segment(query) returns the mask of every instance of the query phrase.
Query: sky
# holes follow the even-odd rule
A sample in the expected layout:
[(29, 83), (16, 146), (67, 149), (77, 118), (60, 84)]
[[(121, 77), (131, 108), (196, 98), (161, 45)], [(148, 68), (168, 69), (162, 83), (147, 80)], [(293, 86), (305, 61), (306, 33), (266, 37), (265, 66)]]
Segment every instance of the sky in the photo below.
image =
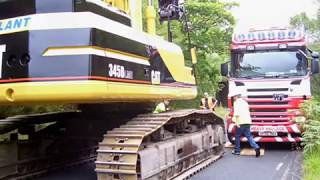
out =
[(244, 31), (250, 28), (255, 28), (282, 27), (287, 27), (290, 21), (290, 17), (291, 17), (302, 12), (306, 12), (309, 17), (315, 17), (317, 12), (319, 5), (316, 0), (223, 0), (226, 1), (234, 1), (239, 3), (240, 7), (235, 8), (231, 11), (236, 18), (237, 22), (236, 31)]

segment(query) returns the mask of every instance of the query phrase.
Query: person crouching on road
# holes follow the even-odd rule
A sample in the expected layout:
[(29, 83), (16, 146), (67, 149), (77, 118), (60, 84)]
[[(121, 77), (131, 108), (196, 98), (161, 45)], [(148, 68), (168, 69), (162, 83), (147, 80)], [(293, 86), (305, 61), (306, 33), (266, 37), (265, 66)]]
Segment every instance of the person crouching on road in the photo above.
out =
[(234, 96), (234, 112), (233, 116), (232, 121), (236, 123), (237, 129), (236, 127), (235, 144), (235, 148), (232, 154), (239, 155), (240, 155), (240, 139), (243, 134), (246, 138), (247, 138), (250, 145), (255, 151), (256, 153), (256, 157), (260, 157), (260, 149), (259, 145), (255, 142), (252, 135), (250, 131), (250, 126), (252, 122), (250, 114), (249, 107), (248, 103), (241, 97), (241, 94), (237, 94), (239, 95)]
[(164, 112), (169, 110), (169, 103), (171, 103), (167, 100), (163, 100), (165, 101), (159, 103), (156, 107), (153, 113), (159, 113)]
[(207, 92), (204, 93), (204, 98), (201, 99), (200, 109), (209, 109), (213, 111), (214, 111), (214, 109), (217, 103), (217, 100), (214, 98), (209, 96)]

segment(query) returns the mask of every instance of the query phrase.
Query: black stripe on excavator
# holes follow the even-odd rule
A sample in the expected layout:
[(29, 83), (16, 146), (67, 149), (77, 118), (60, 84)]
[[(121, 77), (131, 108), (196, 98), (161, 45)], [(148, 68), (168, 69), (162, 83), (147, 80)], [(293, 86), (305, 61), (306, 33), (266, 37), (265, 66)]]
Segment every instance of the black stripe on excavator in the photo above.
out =
[(97, 29), (92, 29), (92, 38), (91, 36), (92, 45), (95, 46), (101, 47), (108, 48), (129, 53), (141, 56), (148, 58), (150, 57), (150, 47), (147, 45), (118, 35), (104, 31)]
[(5, 1), (0, 1), (0, 19), (12, 18), (15, 17), (34, 14), (46, 13), (69, 12), (91, 12), (102, 16), (107, 18), (118, 22), (131, 27), (131, 22), (130, 18), (126, 16), (119, 13), (116, 13), (112, 11), (97, 5), (86, 1), (87, 0), (7, 0)]
[[(85, 28), (83, 29), (44, 30), (20, 32), (10, 34), (0, 35), (0, 46), (5, 45), (7, 50), (3, 53), (2, 64), (2, 80), (7, 79), (27, 78), (48, 77), (84, 76), (93, 76), (112, 77), (119, 76), (109, 72), (111, 68), (116, 68), (120, 65), (129, 75), (125, 77), (135, 80), (140, 80), (151, 81), (151, 71), (159, 71), (161, 76), (161, 83), (171, 83), (175, 81), (158, 52), (157, 49), (153, 49), (139, 42), (95, 29)], [(50, 47), (75, 47), (78, 46), (92, 46), (102, 48), (109, 48), (117, 51), (146, 57), (148, 54), (150, 66), (143, 64), (94, 55), (67, 55), (43, 56), (42, 54)], [(25, 54), (30, 57), (29, 62), (21, 63)], [(141, 60), (147, 62), (148, 60)]]

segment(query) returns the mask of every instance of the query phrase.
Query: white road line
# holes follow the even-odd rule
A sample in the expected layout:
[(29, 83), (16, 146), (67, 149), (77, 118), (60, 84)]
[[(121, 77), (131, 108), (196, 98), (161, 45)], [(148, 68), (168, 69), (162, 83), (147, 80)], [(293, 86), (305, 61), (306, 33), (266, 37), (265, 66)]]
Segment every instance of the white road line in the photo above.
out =
[(287, 178), (289, 174), (290, 169), (290, 165), (289, 163), (283, 174), (280, 180), (287, 180)]
[(276, 171), (279, 171), (280, 170), (284, 163), (282, 162), (278, 164), (276, 168)]

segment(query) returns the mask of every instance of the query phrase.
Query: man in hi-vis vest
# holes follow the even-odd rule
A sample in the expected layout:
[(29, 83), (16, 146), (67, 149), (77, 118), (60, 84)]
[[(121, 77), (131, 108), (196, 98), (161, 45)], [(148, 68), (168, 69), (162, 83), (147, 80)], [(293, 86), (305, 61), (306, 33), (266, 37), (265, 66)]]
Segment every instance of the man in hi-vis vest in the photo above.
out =
[(203, 109), (209, 109), (213, 111), (214, 111), (214, 109), (217, 103), (217, 100), (214, 98), (209, 96), (207, 92), (204, 93), (204, 98), (201, 99), (201, 101), (200, 108)]

